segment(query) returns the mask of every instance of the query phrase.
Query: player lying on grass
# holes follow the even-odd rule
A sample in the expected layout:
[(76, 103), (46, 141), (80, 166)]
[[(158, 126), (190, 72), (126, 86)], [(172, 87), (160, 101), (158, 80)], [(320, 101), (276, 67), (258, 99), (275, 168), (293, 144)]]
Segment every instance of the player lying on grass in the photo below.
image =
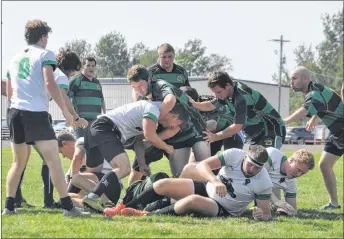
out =
[[(110, 216), (110, 212), (119, 211), (118, 208), (123, 207), (120, 211), (121, 215), (156, 215), (160, 214), (181, 215), (192, 213), (196, 213), (205, 216), (219, 216), (223, 217), (232, 216), (240, 216), (247, 210), (247, 206), (254, 200), (257, 199), (257, 207), (253, 210), (252, 215), (255, 220), (270, 220), (271, 216), (270, 211), (270, 199), (273, 185), (267, 171), (264, 166), (268, 159), (268, 154), (265, 148), (259, 145), (251, 145), (248, 152), (238, 149), (229, 149), (218, 155), (209, 158), (197, 164), (196, 170), (200, 176), (207, 181), (182, 178), (163, 179), (153, 184), (153, 186), (145, 190), (131, 201), (125, 205), (119, 205), (111, 210), (106, 210), (105, 213)], [(175, 204), (151, 212), (134, 209), (142, 205), (146, 205), (160, 199), (166, 196), (178, 200)], [(222, 168), (216, 177), (212, 170)]]
[[(160, 108), (161, 102), (138, 101), (134, 103), (124, 105), (108, 112), (100, 116), (94, 121), (90, 125), (85, 132), (86, 166), (90, 172), (99, 171), (102, 167), (104, 159), (109, 162), (113, 170), (104, 175), (93, 191), (84, 198), (83, 203), (96, 210), (102, 212), (103, 208), (99, 201), (100, 195), (105, 194), (115, 205), (119, 198), (122, 187), (119, 180), (130, 173), (129, 159), (124, 149), (129, 143), (132, 144), (132, 139), (136, 138), (133, 143), (134, 147), (134, 151), (137, 155), (140, 168), (145, 166), (145, 157), (144, 152), (143, 137), (154, 146), (164, 150), (168, 153), (173, 153), (174, 148), (160, 139), (156, 132), (157, 122), (166, 127), (173, 126), (178, 126), (187, 120), (184, 107), (177, 103), (167, 114), (160, 116)], [(79, 170), (81, 162), (73, 159), (72, 176)]]
[[(278, 149), (271, 147), (266, 148), (269, 156), (268, 162), (264, 165), (268, 171), (273, 184), (271, 199), (272, 204), (276, 207), (278, 213), (292, 216), (297, 214), (297, 208), (296, 199), (297, 187), (296, 178), (305, 175), (308, 171), (313, 169), (315, 163), (313, 155), (305, 149), (300, 149), (295, 152), (291, 157), (288, 158)], [(281, 200), (280, 191), (283, 190), (285, 201)]]

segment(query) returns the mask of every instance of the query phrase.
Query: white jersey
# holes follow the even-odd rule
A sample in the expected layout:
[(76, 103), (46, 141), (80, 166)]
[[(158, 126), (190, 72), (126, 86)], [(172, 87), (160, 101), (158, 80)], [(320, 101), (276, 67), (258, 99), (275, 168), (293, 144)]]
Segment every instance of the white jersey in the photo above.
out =
[(227, 193), (225, 197), (221, 197), (216, 193), (214, 185), (212, 183), (208, 182), (206, 186), (208, 196), (216, 201), (229, 212), (232, 216), (239, 216), (247, 210), (247, 206), (255, 199), (266, 200), (270, 200), (272, 189), (272, 183), (266, 169), (264, 168), (256, 175), (248, 178), (244, 174), (242, 170), (244, 156), (247, 154), (244, 150), (233, 148), (224, 151), (218, 155), (222, 167), (217, 176), (227, 187)]
[(13, 58), (12, 58), (7, 75), (7, 78), (11, 80), (13, 90), (13, 94), (11, 98), (11, 108), (36, 112), (43, 111), (48, 111), (50, 97), (46, 89), (44, 81), (42, 68), (46, 65), (51, 65), (56, 66), (56, 58), (53, 52), (40, 47), (36, 45), (30, 45), (24, 50)]
[(69, 81), (67, 76), (58, 68), (56, 68), (56, 70), (54, 72), (54, 77), (57, 84), (60, 89), (64, 89), (68, 90), (69, 88)]
[(142, 100), (136, 102), (124, 105), (110, 111), (103, 115), (98, 116), (98, 118), (104, 116), (112, 120), (115, 124), (119, 130), (121, 134), (121, 141), (124, 145), (127, 140), (132, 138), (143, 134), (143, 128), (142, 123), (144, 118), (149, 118), (153, 120), (157, 124), (160, 113), (160, 107), (161, 103), (160, 101), (152, 102)]
[(267, 165), (268, 172), (272, 181), (274, 190), (275, 189), (281, 189), (285, 192), (285, 197), (294, 198), (296, 197), (297, 187), (297, 185), (296, 178), (290, 179), (287, 178), (287, 175), (283, 174), (281, 171), (282, 164), (287, 160), (287, 157), (279, 150), (273, 147), (268, 147), (266, 149), (269, 155), (269, 157)]

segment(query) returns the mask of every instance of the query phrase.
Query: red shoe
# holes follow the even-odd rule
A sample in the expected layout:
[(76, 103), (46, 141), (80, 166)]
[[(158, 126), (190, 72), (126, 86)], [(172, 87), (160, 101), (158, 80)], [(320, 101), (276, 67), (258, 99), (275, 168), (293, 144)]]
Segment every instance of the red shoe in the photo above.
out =
[(111, 217), (115, 215), (121, 215), (121, 210), (125, 208), (125, 205), (121, 203), (112, 208), (105, 208), (103, 212), (106, 215)]
[(147, 211), (139, 210), (132, 208), (125, 208), (121, 210), (121, 215), (130, 216), (143, 216), (147, 215), (148, 212)]

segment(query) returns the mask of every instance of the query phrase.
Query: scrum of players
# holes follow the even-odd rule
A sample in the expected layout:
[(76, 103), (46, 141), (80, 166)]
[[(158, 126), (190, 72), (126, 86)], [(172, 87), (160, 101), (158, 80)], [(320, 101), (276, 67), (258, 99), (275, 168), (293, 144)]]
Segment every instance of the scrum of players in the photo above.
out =
[[(158, 49), (158, 63), (147, 68), (141, 65), (134, 65), (128, 71), (127, 80), (132, 89), (133, 102), (107, 111), (101, 84), (95, 77), (96, 59), (91, 57), (80, 60), (76, 53), (63, 49), (56, 54), (46, 48), (51, 29), (46, 22), (39, 20), (29, 20), (25, 27), (25, 36), (28, 46), (12, 58), (6, 78), (2, 83), (2, 94), (7, 96), (9, 103), (7, 118), (13, 154), (13, 163), (8, 173), (6, 187), (6, 200), (3, 215), (17, 214), (16, 208), (33, 206), (26, 202), (21, 192), (21, 184), (32, 145), (42, 158), (42, 178), (44, 186), (44, 208), (61, 208), (65, 217), (84, 217), (96, 212), (111, 217), (117, 215), (135, 216), (166, 215), (194, 215), (210, 217), (238, 217), (243, 215), (253, 202), (252, 214), (253, 220), (270, 221), (273, 215), (297, 216), (297, 189), (296, 178), (303, 176), (315, 167), (315, 158), (307, 149), (298, 149), (289, 158), (280, 151), (286, 134), (286, 125), (306, 117), (311, 117), (306, 128), (311, 129), (315, 126), (317, 118), (321, 119), (331, 132), (326, 142), (319, 164), (331, 202), (321, 208), (325, 210), (339, 208), (333, 165), (344, 152), (344, 100), (335, 92), (326, 86), (314, 83), (305, 67), (298, 66), (291, 73), (290, 84), (294, 91), (305, 93), (305, 101), (296, 112), (284, 119), (279, 114), (260, 92), (233, 78), (223, 71), (210, 72), (207, 83), (212, 95), (199, 95), (196, 89), (191, 87), (186, 70), (174, 62), (175, 51), (169, 43), (162, 44)], [(48, 110), (48, 102), (54, 100), (62, 112), (67, 124), (75, 127), (75, 135), (64, 131), (55, 136)], [(165, 172), (151, 172), (150, 164), (164, 158), (168, 159), (172, 177)], [(58, 153), (71, 160), (70, 168), (65, 176)], [(251, 141), (248, 151), (243, 150), (244, 140), (243, 133)], [(120, 199), (123, 188), (122, 180), (128, 176), (128, 184), (124, 196)], [(136, 155), (131, 166), (126, 150), (133, 150)], [(53, 186), (61, 197), (55, 202), (53, 196)]]

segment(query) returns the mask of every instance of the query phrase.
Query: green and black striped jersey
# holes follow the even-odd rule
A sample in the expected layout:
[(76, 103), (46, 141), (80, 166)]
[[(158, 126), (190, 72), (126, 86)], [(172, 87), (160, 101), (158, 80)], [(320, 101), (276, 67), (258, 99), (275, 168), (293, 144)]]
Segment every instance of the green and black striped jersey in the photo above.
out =
[(310, 117), (314, 115), (317, 115), (333, 134), (340, 133), (344, 133), (344, 104), (339, 95), (335, 91), (328, 87), (323, 85), (311, 82), (308, 87), (308, 92), (305, 98), (305, 102), (302, 106), (309, 112), (308, 116)]
[(190, 86), (188, 75), (185, 69), (182, 67), (178, 65), (173, 63), (173, 68), (171, 72), (167, 72), (166, 70), (161, 67), (159, 63), (158, 63), (151, 66), (147, 69), (153, 81), (163, 80), (169, 83), (178, 88), (182, 87), (183, 86)]
[(101, 114), (101, 110), (102, 102), (104, 99), (100, 82), (96, 79), (90, 80), (82, 74), (78, 74), (70, 80), (69, 89), (68, 95), (72, 102), (75, 109), (79, 116), (89, 121), (93, 120), (97, 118), (97, 116)]

